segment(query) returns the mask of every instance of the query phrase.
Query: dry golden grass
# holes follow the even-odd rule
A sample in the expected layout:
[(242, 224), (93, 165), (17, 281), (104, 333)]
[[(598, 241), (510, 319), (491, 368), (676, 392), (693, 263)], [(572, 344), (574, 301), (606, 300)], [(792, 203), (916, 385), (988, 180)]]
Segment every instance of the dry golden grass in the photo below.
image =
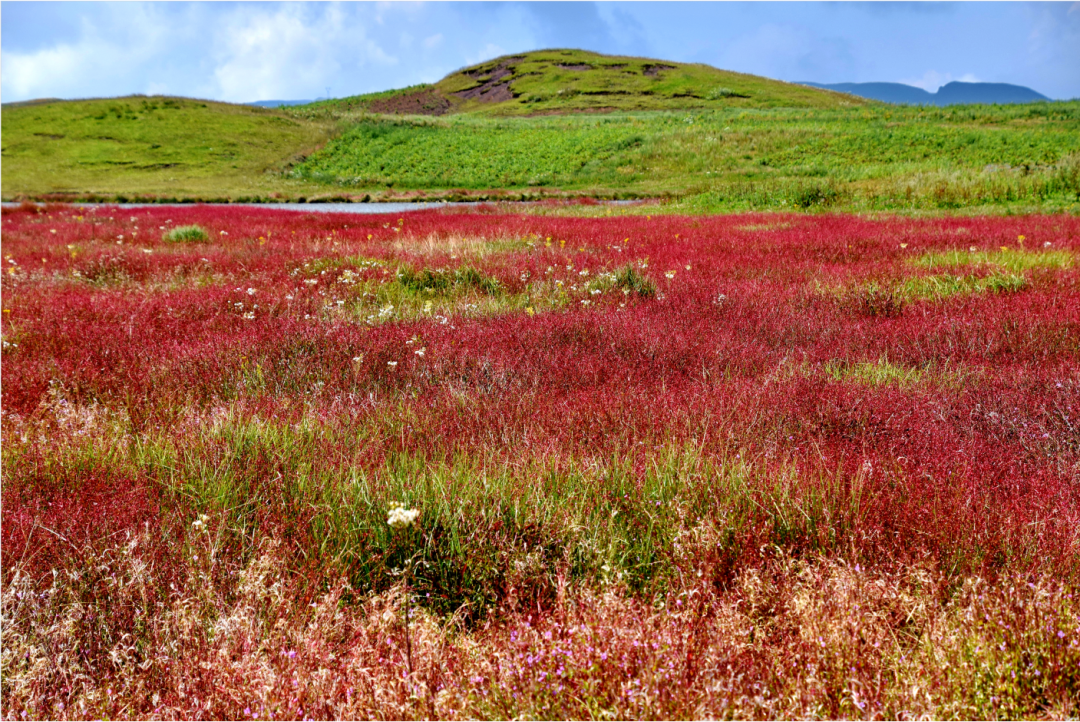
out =
[[(417, 606), (410, 611), (411, 674), (406, 653), (403, 588), (359, 599), (345, 582), (330, 583), (316, 594), (301, 580), (281, 575), (283, 549), (270, 543), (242, 568), (224, 562), (214, 519), (187, 530), (180, 573), (161, 595), (162, 571), (152, 561), (156, 535), (151, 529), (102, 549), (75, 566), (35, 581), (14, 565), (3, 586), (3, 694), (8, 718), (423, 718), (862, 717), (866, 718), (1068, 716), (1077, 714), (1080, 606), (1070, 592), (1049, 579), (968, 579), (956, 587), (930, 565), (869, 571), (830, 559), (798, 560), (778, 553), (737, 577), (728, 589), (719, 589), (695, 572), (693, 562), (715, 538), (716, 530), (699, 528), (680, 541), (687, 574), (668, 594), (650, 601), (631, 596), (616, 577), (594, 587), (560, 584), (553, 605), (542, 610), (511, 604), (480, 627), (467, 628), (455, 619), (438, 620)], [(106, 643), (92, 654), (81, 648), (92, 633)]]

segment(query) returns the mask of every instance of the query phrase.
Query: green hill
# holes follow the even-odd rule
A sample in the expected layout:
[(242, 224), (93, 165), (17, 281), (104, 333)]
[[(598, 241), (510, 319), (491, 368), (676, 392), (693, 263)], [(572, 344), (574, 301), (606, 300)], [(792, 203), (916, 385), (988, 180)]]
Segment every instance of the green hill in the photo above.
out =
[(702, 66), (556, 50), (503, 57), (450, 74), (439, 83), (287, 108), (272, 109), (174, 98), (144, 97), (75, 101), (46, 101), (3, 106), (3, 198), (131, 200), (310, 200), (527, 199), (567, 196), (679, 199), (678, 210), (715, 211), (783, 209), (1080, 211), (1080, 102), (946, 108), (899, 107)]
[(2, 111), (3, 198), (28, 197), (134, 197), (195, 198), (262, 197), (275, 192), (299, 196), (316, 190), (282, 178), (281, 171), (291, 162), (325, 144), (335, 126), (332, 122), (292, 117), (278, 111), (249, 106), (179, 98), (134, 96), (122, 98), (4, 104)]
[(387, 113), (434, 115), (465, 113), (499, 116), (559, 114), (589, 112), (724, 108), (833, 108), (864, 105), (874, 102), (853, 96), (719, 69), (710, 66), (641, 58), (603, 55), (582, 50), (554, 49), (505, 56), (452, 73), (436, 84), (315, 103), (307, 107)]

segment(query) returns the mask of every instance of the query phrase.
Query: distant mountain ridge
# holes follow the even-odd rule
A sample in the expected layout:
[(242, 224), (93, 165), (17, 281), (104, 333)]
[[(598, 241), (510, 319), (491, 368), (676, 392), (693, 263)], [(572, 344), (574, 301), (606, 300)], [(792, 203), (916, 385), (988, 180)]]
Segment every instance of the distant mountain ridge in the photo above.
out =
[(931, 93), (920, 88), (900, 83), (884, 82), (825, 84), (801, 81), (803, 85), (846, 93), (860, 97), (896, 104), (945, 106), (963, 104), (1002, 104), (1025, 103), (1050, 100), (1049, 98), (1027, 87), (1009, 84), (954, 81), (940, 87), (936, 93)]

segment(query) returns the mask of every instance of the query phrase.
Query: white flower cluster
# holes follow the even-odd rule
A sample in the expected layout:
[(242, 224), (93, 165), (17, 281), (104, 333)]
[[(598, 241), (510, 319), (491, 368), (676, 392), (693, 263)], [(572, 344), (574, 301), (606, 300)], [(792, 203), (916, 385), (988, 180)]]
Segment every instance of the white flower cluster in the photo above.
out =
[(394, 529), (406, 527), (412, 525), (420, 515), (420, 509), (406, 509), (403, 504), (396, 502), (392, 502), (390, 506), (387, 522), (390, 527)]

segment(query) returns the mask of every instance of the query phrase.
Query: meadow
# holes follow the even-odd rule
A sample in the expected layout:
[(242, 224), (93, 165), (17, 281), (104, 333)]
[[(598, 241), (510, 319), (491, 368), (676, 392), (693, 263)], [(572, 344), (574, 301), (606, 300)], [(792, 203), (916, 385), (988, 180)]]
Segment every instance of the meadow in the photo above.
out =
[(474, 200), (533, 200), (551, 198), (654, 199), (659, 204), (645, 213), (697, 214), (768, 211), (935, 213), (975, 214), (1076, 213), (1080, 208), (1080, 102), (938, 108), (884, 106), (796, 107), (746, 107), (734, 104), (671, 110), (624, 110), (588, 114), (567, 106), (559, 115), (495, 116), (479, 111), (434, 117), (376, 114), (342, 101), (274, 111), (183, 99), (135, 98), (4, 106), (3, 199), (119, 201)]
[(853, 108), (713, 109), (639, 113), (582, 114), (525, 118), (494, 118), (466, 114), (435, 118), (354, 117), (342, 133), (287, 172), (290, 178), (337, 188), (458, 191), (457, 198), (488, 189), (523, 190), (528, 198), (550, 188), (602, 198), (676, 198), (669, 211), (707, 213), (773, 210), (917, 211), (921, 210), (1076, 211), (1080, 204), (1080, 102), (934, 109), (887, 106)]
[(186, 98), (134, 96), (130, 97), (12, 104), (3, 106), (3, 198), (54, 196), (93, 201), (144, 198), (169, 201), (194, 198), (219, 200), (270, 199), (283, 193), (290, 198), (309, 196), (316, 190), (294, 181), (284, 181), (280, 175), (289, 163), (325, 144), (335, 131), (333, 123), (295, 119), (269, 109)]
[(495, 207), (366, 216), (193, 206), (126, 209), (26, 204), (3, 210), (2, 615), (0, 702), (12, 718), (658, 718), (719, 717), (1011, 718), (1077, 716), (1080, 696), (1080, 220), (1071, 215), (912, 218), (783, 213), (593, 217), (506, 213)]

